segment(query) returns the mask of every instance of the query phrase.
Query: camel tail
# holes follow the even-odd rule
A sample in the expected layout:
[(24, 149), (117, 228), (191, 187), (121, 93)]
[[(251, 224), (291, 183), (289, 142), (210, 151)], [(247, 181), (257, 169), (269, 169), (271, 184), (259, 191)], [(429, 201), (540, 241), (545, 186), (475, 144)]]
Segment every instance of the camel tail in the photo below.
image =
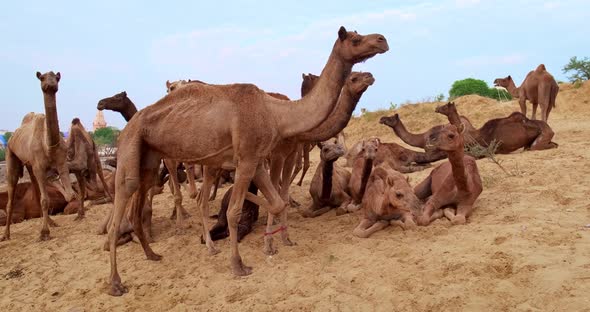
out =
[(550, 106), (554, 108), (556, 107), (556, 100), (557, 94), (559, 91), (559, 86), (556, 84), (551, 87), (550, 102)]

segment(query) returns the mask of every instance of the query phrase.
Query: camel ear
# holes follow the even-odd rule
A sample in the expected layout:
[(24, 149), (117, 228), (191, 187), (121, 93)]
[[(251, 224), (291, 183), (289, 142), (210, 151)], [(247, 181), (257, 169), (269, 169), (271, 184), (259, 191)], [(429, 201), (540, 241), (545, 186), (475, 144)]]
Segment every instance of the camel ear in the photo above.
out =
[(60, 72), (57, 72), (56, 77), (57, 81), (59, 82), (61, 78), (61, 76)]
[(411, 181), (409, 176), (406, 176), (406, 180), (409, 184), (410, 182)]
[(510, 79), (512, 79), (510, 74), (507, 78)]
[(338, 32), (339, 39), (342, 41), (344, 41), (345, 40), (347, 36), (347, 32), (344, 26), (341, 26)]
[(459, 132), (459, 133), (463, 133), (465, 129), (465, 126), (462, 122), (457, 128)]
[(126, 91), (123, 91), (122, 93), (126, 98), (127, 95)]
[(41, 79), (42, 74), (38, 71), (36, 72), (36, 76), (40, 81)]
[(390, 187), (394, 185), (394, 180), (392, 176), (387, 176), (387, 180), (386, 181), (387, 183)]
[(318, 142), (316, 145), (321, 149), (323, 148), (323, 143), (322, 142)]
[(305, 73), (302, 73), (302, 79), (305, 80)]
[(171, 84), (170, 83), (168, 79), (166, 82), (166, 86), (168, 90), (169, 89)]

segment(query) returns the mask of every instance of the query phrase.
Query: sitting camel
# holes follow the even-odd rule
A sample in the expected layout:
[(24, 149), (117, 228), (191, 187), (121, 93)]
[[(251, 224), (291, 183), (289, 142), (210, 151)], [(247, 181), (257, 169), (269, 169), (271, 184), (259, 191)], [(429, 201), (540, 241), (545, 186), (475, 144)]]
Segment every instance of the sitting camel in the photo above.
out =
[(547, 123), (550, 112), (555, 106), (557, 93), (559, 92), (559, 87), (553, 76), (545, 68), (544, 64), (540, 64), (536, 69), (528, 73), (520, 87), (516, 88), (514, 81), (510, 75), (504, 78), (499, 78), (494, 80), (494, 85), (506, 88), (513, 97), (518, 98), (522, 114), (526, 116), (526, 100), (530, 101), (533, 107), (532, 116), (532, 120), (536, 120), (536, 113), (538, 104), (541, 104), (541, 120)]
[(373, 168), (374, 161), (380, 148), (381, 142), (379, 138), (371, 137), (360, 142), (361, 150), (356, 156), (353, 163), (350, 181), (349, 182), (349, 189), (352, 200), (350, 206), (345, 210), (350, 211), (358, 210), (362, 201), (365, 191), (366, 185)]
[(10, 229), (13, 207), (15, 203), (15, 191), (19, 178), (23, 176), (23, 167), (27, 167), (31, 181), (38, 192), (43, 219), (40, 236), (41, 241), (50, 239), (49, 224), (56, 225), (49, 217), (49, 200), (46, 186), (48, 182), (47, 173), (51, 170), (58, 171), (60, 183), (53, 183), (62, 193), (67, 202), (72, 201), (76, 196), (72, 186), (66, 161), (67, 147), (65, 141), (60, 137), (56, 105), (56, 94), (58, 90), (58, 85), (61, 75), (51, 71), (44, 74), (37, 72), (36, 76), (40, 80), (44, 98), (45, 114), (28, 113), (23, 119), (20, 127), (15, 130), (7, 145), (6, 152), (6, 166), (8, 198), (5, 233), (2, 240), (10, 239)]
[(363, 238), (367, 238), (374, 233), (386, 227), (390, 224), (396, 224), (401, 226), (405, 230), (415, 227), (414, 216), (420, 211), (421, 203), (414, 193), (406, 177), (390, 167), (386, 162), (374, 168), (368, 180), (366, 190), (362, 200), (362, 208), (363, 216), (358, 226), (354, 229), (353, 234), (358, 237)]
[(551, 141), (555, 134), (546, 122), (538, 120), (530, 120), (520, 112), (514, 112), (507, 117), (488, 120), (480, 129), (475, 129), (466, 117), (459, 119), (456, 106), (452, 101), (436, 108), (436, 112), (444, 115), (448, 117), (450, 123), (461, 129), (465, 123), (465, 129), (463, 133), (466, 144), (476, 143), (486, 148), (493, 141), (499, 142), (500, 144), (495, 152), (498, 154), (507, 154), (522, 148), (526, 150), (541, 150), (555, 148), (559, 145)]
[[(107, 186), (103, 172), (102, 167), (96, 146), (93, 140), (83, 126), (78, 118), (74, 118), (71, 125), (67, 142), (68, 146), (68, 169), (75, 174), (80, 191), (79, 198), (86, 198), (87, 185), (91, 184), (96, 185), (96, 175), (100, 178), (104, 191), (108, 198), (112, 198)], [(85, 216), (84, 205), (84, 200), (81, 200), (76, 219), (81, 219)]]
[(320, 162), (312, 179), (309, 191), (312, 198), (312, 205), (301, 213), (303, 217), (317, 217), (329, 211), (333, 208), (337, 207), (337, 214), (346, 211), (351, 199), (348, 185), (351, 176), (349, 172), (336, 164), (336, 160), (344, 154), (344, 149), (339, 143), (326, 142), (317, 144), (320, 149)]
[(482, 183), (475, 158), (464, 154), (463, 134), (453, 125), (445, 125), (437, 132), (431, 134), (428, 143), (432, 147), (448, 152), (448, 161), (434, 168), (428, 177), (414, 188), (414, 192), (419, 199), (427, 201), (417, 219), (419, 225), (427, 225), (435, 219), (441, 216), (441, 209), (450, 206), (456, 207), (456, 214), (451, 207), (444, 210), (444, 214), (454, 224), (464, 224), (474, 209), (473, 205), (482, 191)]

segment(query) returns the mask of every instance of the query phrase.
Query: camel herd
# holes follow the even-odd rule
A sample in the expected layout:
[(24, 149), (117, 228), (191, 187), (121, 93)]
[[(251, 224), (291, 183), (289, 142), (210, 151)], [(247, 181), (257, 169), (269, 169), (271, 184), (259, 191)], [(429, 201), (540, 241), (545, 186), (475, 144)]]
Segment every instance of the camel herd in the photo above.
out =
[[(111, 269), (109, 294), (119, 296), (127, 292), (117, 269), (117, 246), (137, 237), (148, 259), (156, 261), (162, 257), (152, 250), (151, 216), (153, 196), (160, 193), (168, 179), (175, 205), (171, 215), (180, 231), (185, 228), (185, 221), (190, 215), (183, 207), (180, 183), (187, 179), (190, 198), (197, 198), (202, 226), (201, 240), (212, 257), (219, 252), (213, 241), (229, 237), (231, 248), (230, 264), (233, 274), (240, 276), (251, 274), (252, 268), (243, 262), (237, 244), (251, 231), (258, 218), (260, 206), (267, 208), (268, 216), (264, 236), (264, 252), (269, 255), (276, 253), (272, 235), (279, 234), (283, 245), (293, 246), (289, 233), (287, 205), (299, 205), (289, 196), (289, 188), (301, 171), (300, 186), (309, 167), (309, 153), (316, 145), (320, 150), (320, 162), (310, 184), (311, 206), (299, 209), (303, 217), (318, 217), (335, 208), (337, 215), (359, 212), (360, 221), (353, 234), (364, 239), (391, 224), (407, 229), (427, 225), (436, 219), (446, 217), (454, 224), (465, 224), (473, 211), (475, 202), (483, 190), (476, 159), (464, 152), (465, 144), (477, 144), (485, 147), (501, 141), (496, 153), (509, 153), (521, 148), (533, 150), (554, 148), (558, 145), (551, 141), (554, 134), (547, 122), (559, 87), (542, 64), (529, 74), (519, 89), (510, 78), (496, 79), (495, 84), (506, 87), (513, 96), (518, 97), (522, 113), (516, 112), (507, 117), (490, 120), (478, 129), (450, 103), (437, 107), (435, 113), (446, 115), (450, 123), (435, 126), (423, 133), (409, 133), (397, 114), (380, 118), (379, 123), (391, 128), (402, 141), (425, 151), (414, 151), (395, 143), (386, 143), (375, 137), (365, 138), (347, 150), (343, 132), (363, 94), (376, 80), (370, 72), (352, 72), (353, 65), (389, 51), (387, 40), (380, 34), (361, 35), (341, 27), (328, 60), (320, 75), (303, 75), (300, 100), (292, 101), (282, 94), (266, 92), (251, 84), (212, 85), (196, 80), (166, 82), (167, 93), (163, 98), (139, 111), (125, 92), (100, 100), (96, 108), (120, 112), (127, 124), (120, 134), (116, 159), (111, 161), (113, 172), (103, 169), (93, 141), (77, 118), (73, 119), (68, 141), (59, 136), (56, 102), (60, 73), (36, 73), (44, 96), (45, 114), (28, 113), (9, 141), (7, 149), (7, 194), (0, 193), (0, 205), (6, 206), (6, 225), (3, 240), (10, 239), (10, 223), (31, 217), (43, 216), (40, 240), (49, 240), (50, 211), (78, 212), (77, 221), (84, 218), (84, 200), (101, 196), (114, 201), (112, 212), (106, 216), (98, 233), (109, 235), (103, 247), (110, 252)], [(209, 204), (212, 188), (216, 191), (221, 176), (233, 180), (233, 185), (224, 195), (216, 224), (209, 229)], [(431, 163), (445, 158), (449, 159), (433, 168), (427, 178), (413, 187), (404, 174), (430, 168)], [(17, 184), (25, 166), (32, 182)], [(533, 103), (532, 119), (526, 118), (526, 99)], [(537, 103), (541, 105), (542, 120), (535, 120)], [(337, 159), (346, 158), (346, 166), (339, 166)], [(69, 173), (76, 174), (76, 183), (71, 182)], [(196, 186), (197, 179), (203, 179), (199, 191)]]

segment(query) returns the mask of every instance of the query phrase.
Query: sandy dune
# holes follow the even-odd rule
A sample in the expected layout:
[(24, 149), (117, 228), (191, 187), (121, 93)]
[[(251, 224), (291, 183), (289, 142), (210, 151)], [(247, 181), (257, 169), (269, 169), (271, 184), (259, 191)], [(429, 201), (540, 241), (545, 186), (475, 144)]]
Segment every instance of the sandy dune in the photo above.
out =
[[(229, 271), (229, 243), (225, 241), (219, 243), (222, 253), (210, 257), (198, 238), (201, 232), (195, 201), (187, 199), (184, 204), (192, 214), (191, 228), (179, 234), (168, 217), (173, 206), (172, 196), (167, 192), (156, 197), (154, 213), (155, 251), (165, 256), (161, 262), (147, 261), (139, 244), (133, 243), (119, 248), (119, 266), (123, 281), (130, 291), (125, 297), (116, 298), (106, 295), (106, 283), (109, 273), (109, 255), (101, 249), (105, 237), (94, 234), (100, 221), (110, 208), (109, 204), (90, 208), (84, 221), (76, 223), (73, 216), (57, 216), (53, 218), (62, 226), (52, 229), (53, 241), (38, 243), (39, 218), (15, 225), (12, 229), (12, 241), (0, 243), (0, 304), (3, 311), (366, 311), (590, 311), (590, 228), (585, 227), (590, 221), (590, 150), (587, 145), (590, 137), (590, 83), (577, 89), (564, 85), (549, 121), (556, 133), (554, 141), (560, 144), (558, 149), (498, 156), (509, 175), (487, 159), (477, 161), (485, 185), (474, 214), (466, 226), (451, 226), (448, 221), (438, 220), (430, 226), (404, 232), (399, 228), (390, 227), (368, 239), (355, 238), (351, 233), (359, 218), (353, 214), (338, 217), (332, 212), (316, 219), (304, 219), (291, 208), (291, 238), (299, 244), (293, 248), (279, 245), (279, 253), (271, 259), (262, 253), (262, 226), (258, 226), (240, 245), (246, 264), (254, 266), (254, 274), (245, 278), (234, 278)], [(516, 102), (498, 103), (474, 95), (457, 99), (459, 112), (468, 116), (477, 127), (490, 118), (506, 115), (519, 107)], [(398, 141), (390, 129), (377, 123), (379, 116), (390, 112), (381, 112), (353, 120), (347, 129), (349, 146), (362, 137), (378, 135), (385, 141)], [(435, 103), (405, 106), (398, 111), (409, 129), (418, 132), (445, 120), (434, 112)], [(307, 189), (313, 172), (313, 167), (303, 187), (293, 186), (293, 197), (304, 206), (311, 204)], [(413, 186), (428, 174), (427, 170), (410, 175)], [(317, 149), (312, 156), (314, 168), (318, 161)], [(212, 205), (217, 210), (222, 195)]]

